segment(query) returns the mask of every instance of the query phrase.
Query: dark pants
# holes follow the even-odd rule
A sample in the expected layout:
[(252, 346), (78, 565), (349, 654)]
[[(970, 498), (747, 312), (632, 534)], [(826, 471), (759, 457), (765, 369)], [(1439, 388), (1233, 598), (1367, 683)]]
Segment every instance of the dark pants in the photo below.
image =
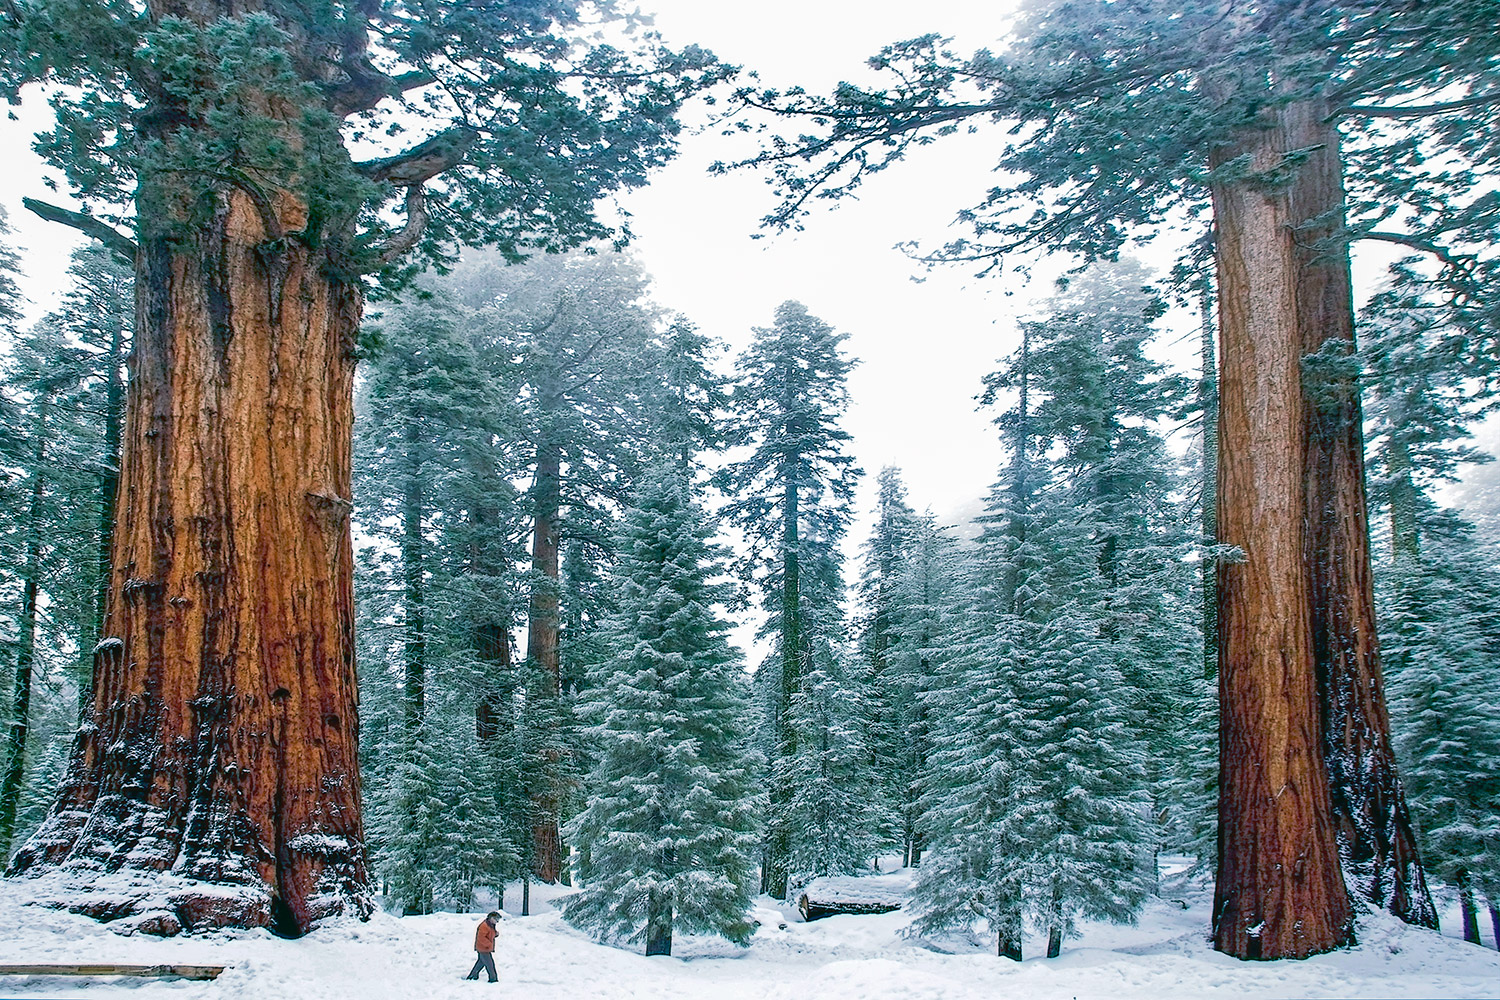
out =
[(466, 978), (472, 980), (477, 980), (482, 969), (487, 972), (490, 983), (496, 983), (498, 979), (492, 953), (484, 952), (477, 952), (477, 959), (470, 973)]

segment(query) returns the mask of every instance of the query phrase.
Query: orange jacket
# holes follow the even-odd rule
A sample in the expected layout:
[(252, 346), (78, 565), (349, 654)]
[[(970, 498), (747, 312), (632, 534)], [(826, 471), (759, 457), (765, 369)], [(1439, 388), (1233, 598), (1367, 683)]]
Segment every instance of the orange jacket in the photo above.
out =
[(476, 952), (485, 953), (493, 953), (496, 939), (496, 928), (486, 919), (480, 923), (476, 931), (475, 946)]

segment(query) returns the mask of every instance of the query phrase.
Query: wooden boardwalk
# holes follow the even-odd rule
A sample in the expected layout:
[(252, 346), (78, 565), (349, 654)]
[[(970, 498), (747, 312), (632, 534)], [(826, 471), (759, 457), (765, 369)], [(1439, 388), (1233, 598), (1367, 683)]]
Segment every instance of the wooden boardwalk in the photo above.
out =
[(0, 975), (126, 976), (149, 978), (159, 978), (172, 977), (197, 980), (211, 980), (217, 978), (224, 970), (225, 966), (176, 965), (71, 964), (45, 964), (17, 965), (0, 965)]

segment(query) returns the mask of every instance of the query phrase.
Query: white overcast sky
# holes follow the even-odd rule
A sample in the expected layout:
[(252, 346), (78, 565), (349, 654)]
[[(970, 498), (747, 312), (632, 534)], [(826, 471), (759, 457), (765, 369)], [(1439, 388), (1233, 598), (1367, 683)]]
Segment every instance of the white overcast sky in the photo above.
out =
[[(680, 158), (658, 174), (651, 186), (624, 199), (638, 236), (637, 251), (657, 282), (658, 297), (737, 349), (748, 341), (751, 327), (769, 325), (776, 304), (794, 298), (850, 337), (845, 348), (861, 362), (851, 378), (852, 406), (844, 426), (854, 435), (853, 450), (867, 474), (861, 505), (868, 511), (877, 471), (888, 463), (902, 468), (915, 506), (946, 515), (984, 493), (996, 472), (1001, 453), (988, 417), (973, 410), (979, 379), (1016, 341), (1014, 318), (1031, 296), (1050, 292), (1044, 283), (1026, 289), (1010, 279), (976, 279), (961, 266), (927, 271), (893, 246), (902, 240), (945, 241), (955, 212), (978, 199), (991, 182), (993, 136), (954, 136), (867, 182), (857, 200), (815, 209), (802, 232), (751, 238), (775, 202), (762, 174), (747, 172), (710, 178), (706, 165), (754, 152), (754, 139), (723, 137), (713, 130), (684, 138)], [(757, 71), (766, 86), (800, 85), (824, 93), (841, 81), (874, 79), (864, 62), (886, 43), (935, 32), (953, 37), (962, 52), (994, 44), (1014, 3), (933, 2), (919, 3), (766, 0), (752, 4), (721, 4), (679, 0), (643, 0), (657, 12), (655, 26), (670, 44), (697, 42), (727, 61)]]

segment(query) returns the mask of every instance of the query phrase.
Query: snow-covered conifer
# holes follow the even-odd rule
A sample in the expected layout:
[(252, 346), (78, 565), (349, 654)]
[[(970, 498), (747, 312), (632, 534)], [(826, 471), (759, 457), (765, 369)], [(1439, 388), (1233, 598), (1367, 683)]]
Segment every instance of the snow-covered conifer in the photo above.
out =
[(710, 543), (711, 522), (693, 499), (690, 474), (676, 462), (657, 466), (646, 475), (615, 539), (621, 559), (613, 575), (620, 610), (609, 619), (606, 634), (616, 654), (602, 666), (591, 712), (601, 720), (591, 733), (598, 757), (588, 781), (590, 800), (568, 829), (571, 838), (585, 843), (589, 860), (586, 884), (564, 904), (567, 919), (608, 939), (644, 943), (646, 954), (670, 954), (673, 932), (716, 933), (743, 944), (753, 930), (747, 917), (753, 885), (756, 795), (746, 729), (748, 692), (740, 661), (724, 635), (729, 627), (713, 607), (727, 596), (715, 579), (722, 572), (717, 548)]

